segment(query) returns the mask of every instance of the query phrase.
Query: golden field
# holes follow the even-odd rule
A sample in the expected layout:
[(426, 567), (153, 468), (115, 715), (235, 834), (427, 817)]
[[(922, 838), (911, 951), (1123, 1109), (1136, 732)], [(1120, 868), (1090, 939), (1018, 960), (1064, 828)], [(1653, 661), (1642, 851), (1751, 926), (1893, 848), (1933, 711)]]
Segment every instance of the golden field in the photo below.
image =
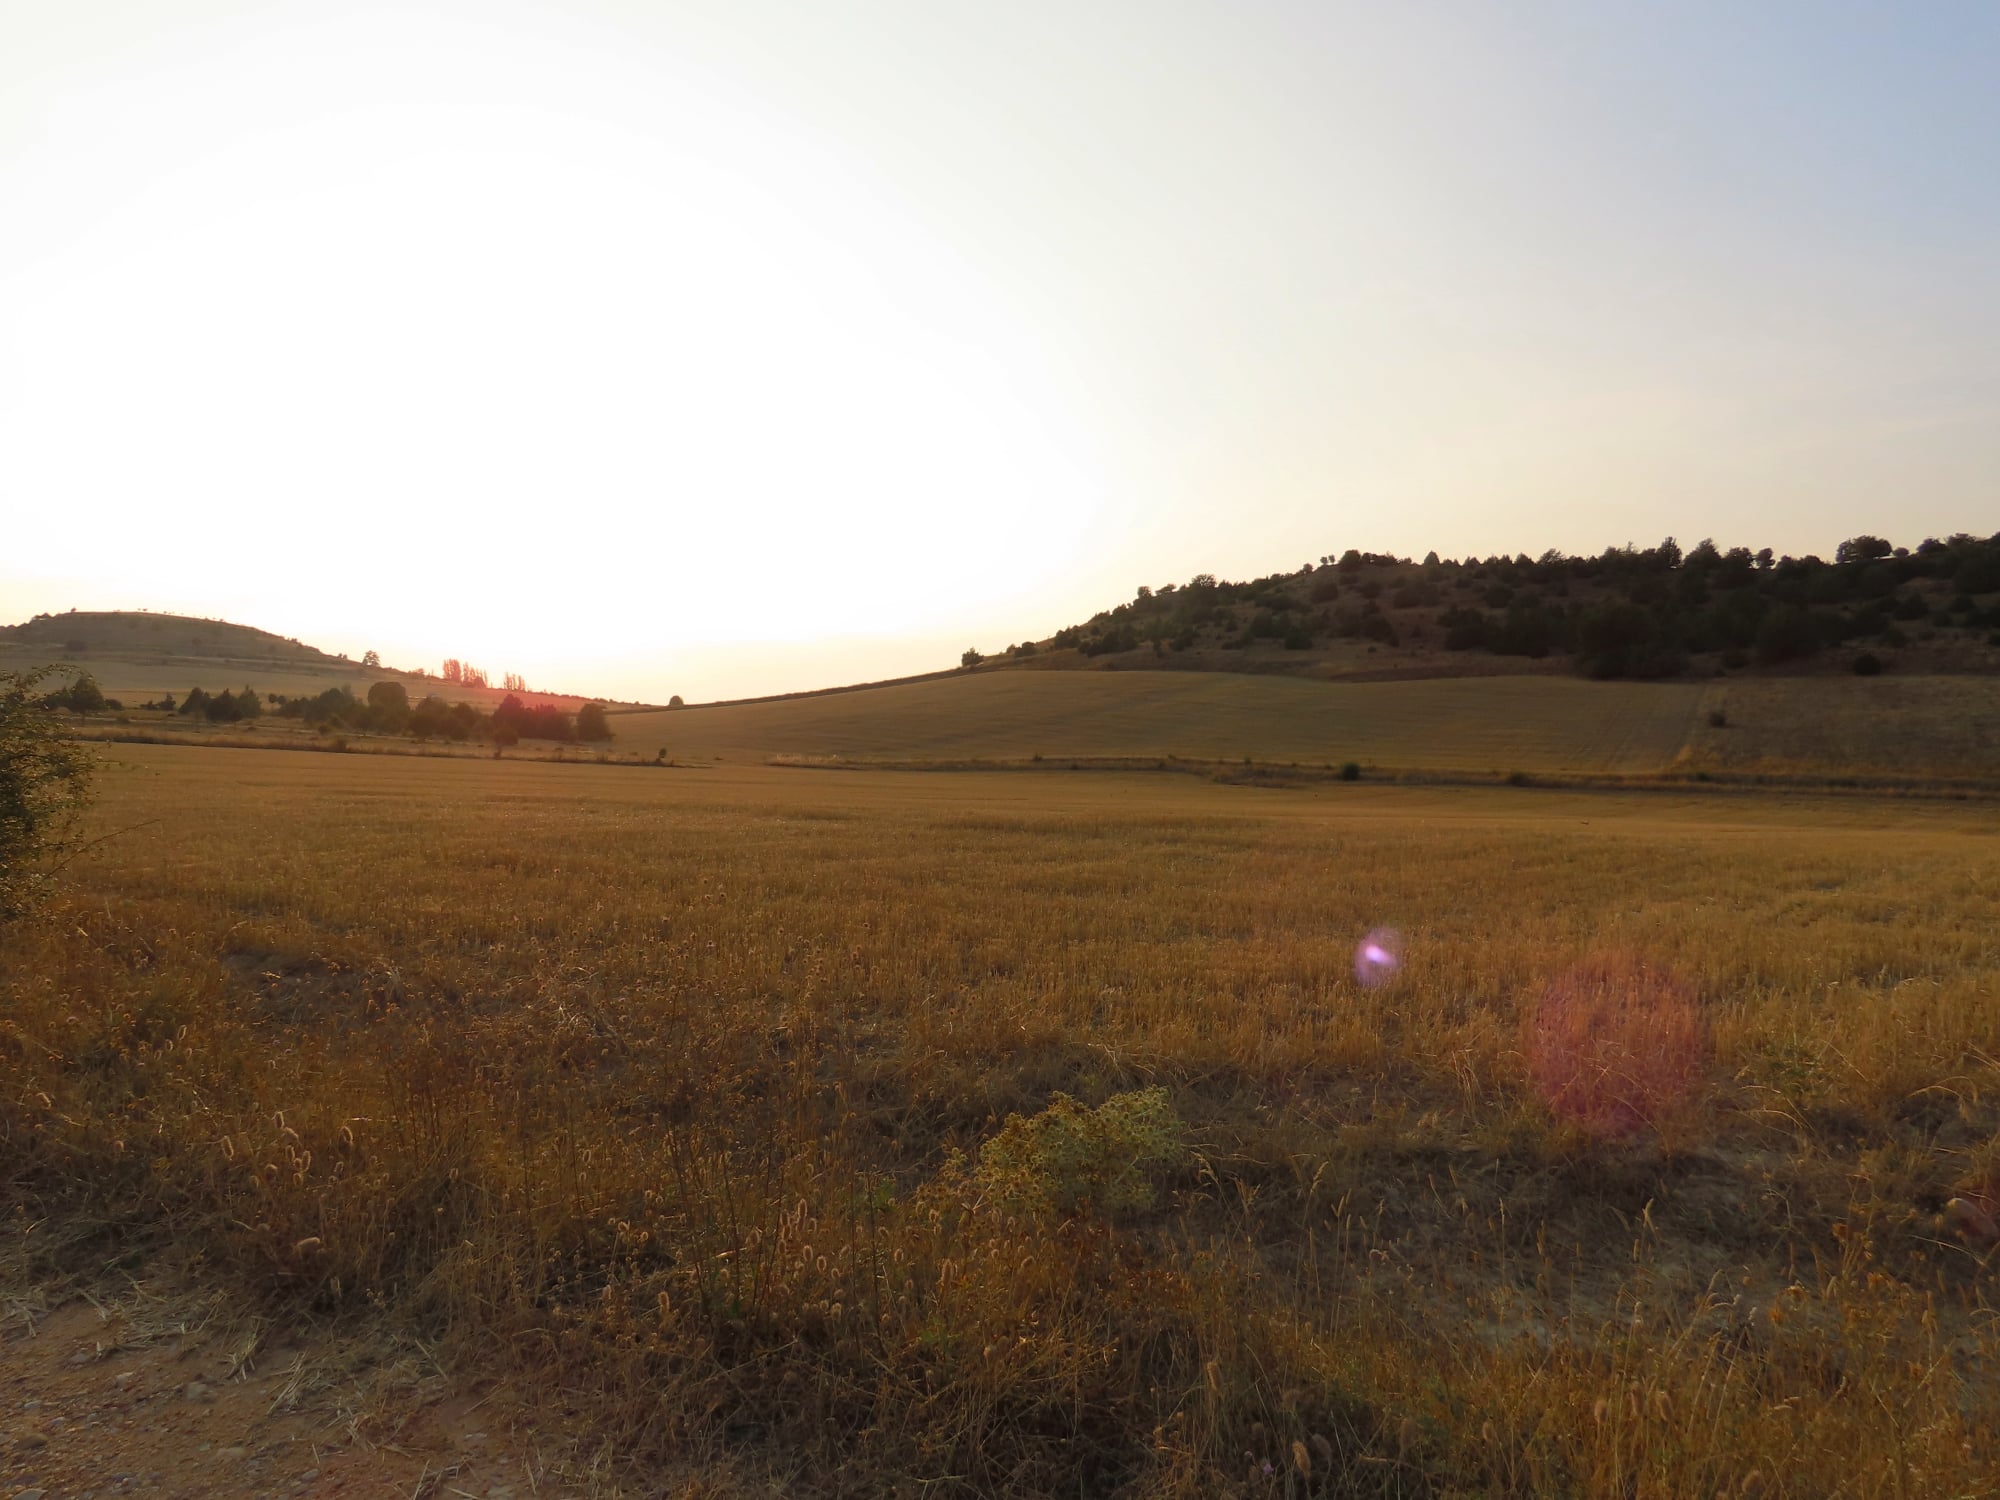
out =
[(2000, 776), (2000, 677), (1943, 675), (1914, 677), (1779, 677), (1737, 680), (1710, 688), (1708, 707), (1719, 710), (1728, 722), (1719, 727), (1698, 716), (1683, 760), (1718, 770), (1782, 775), (1837, 770), (1903, 778), (1939, 776), (1993, 779)]
[(1129, 757), (1376, 765), (1478, 771), (1652, 771), (1670, 763), (1686, 741), (1706, 689), (1687, 683), (1597, 683), (1557, 676), (1468, 677), (1353, 684), (1231, 673), (998, 671), (799, 698), (612, 715), (620, 750), (665, 748), (674, 759), (760, 760), (780, 755), (919, 760)]
[[(509, 756), (747, 764), (1032, 765), (1035, 761), (1170, 766), (1212, 773), (1247, 761), (1264, 770), (1325, 771), (1352, 762), (1368, 771), (1496, 780), (1515, 774), (1574, 779), (1715, 778), (1808, 782), (1857, 777), (1888, 788), (1934, 782), (2000, 784), (2000, 676), (1750, 677), (1656, 683), (1596, 682), (1556, 675), (1499, 675), (1357, 683), (1223, 672), (1025, 670), (984, 672), (804, 696), (677, 709), (613, 710), (611, 746), (523, 744)], [(491, 749), (344, 730), (319, 735), (300, 721), (275, 717), (217, 726), (131, 707), (94, 717), (76, 726), (86, 736), (305, 749), (335, 739), (355, 751), (479, 755)]]
[[(634, 1493), (1574, 1496), (1967, 1496), (2000, 1493), (1992, 1213), (2000, 1204), (2000, 823), (1987, 805), (1776, 796), (1343, 786), (1274, 791), (1174, 777), (649, 768), (109, 746), (90, 848), (57, 910), (0, 938), (0, 1158), (12, 1275), (32, 1280), (170, 1263), (268, 1312), (421, 1340), (447, 1368), (499, 1376), (597, 1440), (602, 1483)], [(1398, 929), (1403, 963), (1378, 989), (1355, 980), (1356, 942)], [(1366, 758), (1350, 737), (1300, 759)]]

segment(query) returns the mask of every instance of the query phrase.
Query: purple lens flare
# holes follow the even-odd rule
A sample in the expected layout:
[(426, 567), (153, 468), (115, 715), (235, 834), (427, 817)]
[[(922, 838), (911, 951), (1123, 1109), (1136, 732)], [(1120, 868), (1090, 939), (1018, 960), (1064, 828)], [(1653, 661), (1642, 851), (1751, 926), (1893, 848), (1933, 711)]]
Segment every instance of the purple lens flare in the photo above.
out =
[(1357, 946), (1354, 959), (1354, 972), (1356, 980), (1365, 987), (1374, 988), (1387, 984), (1395, 975), (1401, 962), (1401, 937), (1394, 929), (1378, 928), (1368, 933)]
[(1555, 1115), (1602, 1137), (1622, 1137), (1657, 1127), (1698, 1090), (1707, 1069), (1710, 1045), (1705, 1013), (1693, 991), (1672, 974), (1640, 955), (1616, 950), (1593, 953), (1548, 982), (1528, 1018), (1524, 1048), (1530, 1079)]

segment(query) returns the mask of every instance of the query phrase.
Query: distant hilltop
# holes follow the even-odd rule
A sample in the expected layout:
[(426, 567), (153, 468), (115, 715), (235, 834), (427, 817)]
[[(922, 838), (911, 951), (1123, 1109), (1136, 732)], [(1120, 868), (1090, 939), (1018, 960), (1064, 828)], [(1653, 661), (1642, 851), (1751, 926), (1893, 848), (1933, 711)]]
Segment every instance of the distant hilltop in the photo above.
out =
[(356, 661), (259, 628), (216, 619), (146, 611), (74, 611), (38, 615), (21, 624), (0, 627), (0, 670), (16, 671), (57, 662), (86, 669), (109, 695), (134, 701), (166, 693), (181, 695), (195, 688), (308, 696), (342, 686), (363, 698), (372, 683), (395, 681), (420, 698), (434, 689), (490, 710), (512, 692), (528, 703), (573, 710), (587, 700), (578, 695), (532, 689), (517, 674), (505, 674), (494, 684), (483, 671), (450, 658), (436, 671), (401, 669), (384, 665), (372, 650)]
[(83, 657), (98, 653), (142, 653), (339, 667), (349, 660), (261, 629), (220, 620), (145, 611), (71, 611), (60, 614), (40, 614), (21, 624), (0, 627), (0, 646), (17, 650), (28, 647), (52, 656)]

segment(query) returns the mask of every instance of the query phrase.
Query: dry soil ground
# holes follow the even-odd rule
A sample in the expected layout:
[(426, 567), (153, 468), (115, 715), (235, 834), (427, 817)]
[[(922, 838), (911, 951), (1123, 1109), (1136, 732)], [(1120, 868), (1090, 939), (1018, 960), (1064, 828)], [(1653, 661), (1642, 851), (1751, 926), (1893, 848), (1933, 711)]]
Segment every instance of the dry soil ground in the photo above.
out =
[[(0, 1354), (0, 1495), (66, 1500), (141, 1494), (168, 1500), (249, 1500), (253, 1497), (477, 1496), (493, 1500), (584, 1492), (550, 1472), (546, 1444), (510, 1422), (506, 1408), (451, 1394), (443, 1380), (407, 1369), (394, 1393), (369, 1391), (366, 1377), (386, 1372), (354, 1367), (337, 1344), (309, 1330), (299, 1339), (228, 1318), (220, 1299), (183, 1295), (165, 1303), (139, 1294), (126, 1302), (79, 1295), (50, 1310), (15, 1300)], [(328, 1388), (319, 1382), (328, 1362), (357, 1376)]]

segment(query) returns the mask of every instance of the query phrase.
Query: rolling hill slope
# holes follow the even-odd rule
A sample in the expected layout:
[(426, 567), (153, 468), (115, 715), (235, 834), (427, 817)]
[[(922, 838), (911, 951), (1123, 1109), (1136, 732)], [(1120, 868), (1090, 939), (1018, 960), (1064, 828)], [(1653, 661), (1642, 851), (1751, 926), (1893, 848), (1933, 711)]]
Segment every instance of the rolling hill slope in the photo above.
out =
[[(253, 687), (257, 692), (310, 697), (339, 686), (364, 697), (370, 683), (400, 681), (413, 701), (433, 692), (488, 709), (505, 697), (503, 689), (447, 684), (425, 673), (370, 666), (264, 630), (224, 621), (145, 611), (70, 611), (0, 628), (0, 672), (18, 672), (56, 663), (90, 673), (107, 696), (132, 704), (170, 693), (178, 699), (194, 686), (213, 691)], [(584, 699), (561, 693), (534, 691), (527, 698), (572, 709)]]
[(17, 671), (57, 662), (89, 672), (108, 696), (135, 702), (169, 691), (177, 696), (198, 685), (213, 689), (253, 686), (260, 692), (314, 694), (341, 684), (363, 693), (368, 682), (392, 679), (415, 684), (417, 677), (389, 670), (365, 668), (360, 663), (254, 627), (194, 617), (136, 611), (73, 611), (0, 628), (0, 671)]
[(1686, 742), (1708, 689), (1690, 683), (1594, 683), (1559, 677), (1495, 677), (1350, 684), (1228, 674), (1134, 671), (1106, 673), (1027, 672), (975, 674), (818, 697), (618, 714), (611, 718), (621, 750), (663, 748), (676, 759), (744, 761), (786, 756), (940, 760), (1122, 756), (1373, 765), (1465, 771), (1652, 771), (1671, 764)]

